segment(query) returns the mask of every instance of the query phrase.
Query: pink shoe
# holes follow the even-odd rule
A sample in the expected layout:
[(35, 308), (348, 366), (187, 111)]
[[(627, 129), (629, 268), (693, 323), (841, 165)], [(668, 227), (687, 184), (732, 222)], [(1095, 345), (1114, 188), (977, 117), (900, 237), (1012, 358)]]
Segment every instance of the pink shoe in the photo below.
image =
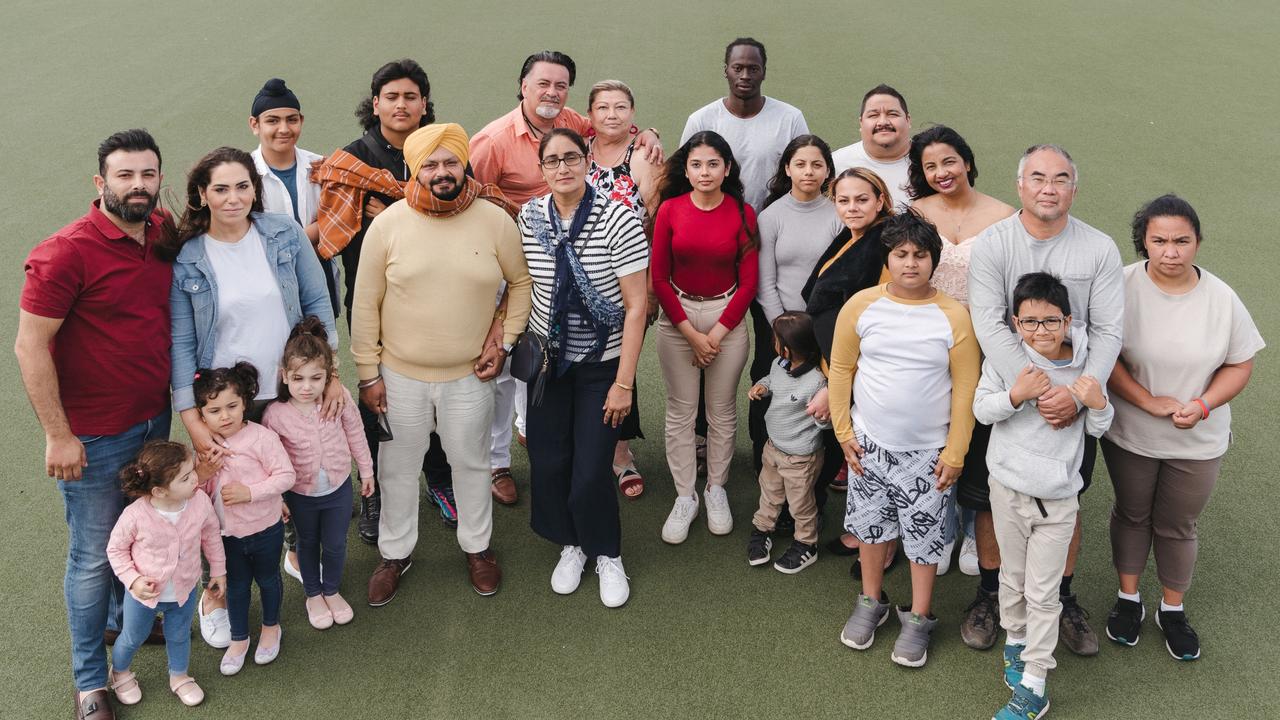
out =
[(125, 705), (136, 705), (142, 698), (142, 693), (135, 674), (129, 670), (118, 672), (113, 670), (109, 673), (110, 679), (110, 687), (119, 702)]
[(322, 596), (307, 597), (305, 604), (309, 622), (315, 629), (324, 630), (332, 626), (335, 622), (335, 618), (330, 608)]
[(199, 705), (205, 697), (204, 692), (192, 677), (185, 677), (175, 686), (171, 684), (171, 690), (185, 706), (192, 707)]
[(331, 613), (333, 622), (339, 625), (344, 625), (350, 623), (354, 617), (354, 613), (352, 608), (346, 600), (339, 594), (336, 593), (331, 596), (324, 596), (324, 601)]

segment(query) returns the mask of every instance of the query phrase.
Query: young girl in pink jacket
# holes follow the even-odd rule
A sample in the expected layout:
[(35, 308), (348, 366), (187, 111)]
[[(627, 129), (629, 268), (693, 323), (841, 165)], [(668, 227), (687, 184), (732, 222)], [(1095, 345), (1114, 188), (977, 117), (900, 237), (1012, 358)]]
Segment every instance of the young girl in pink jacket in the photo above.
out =
[(197, 488), (202, 475), (214, 471), (209, 465), (197, 465), (195, 456), (185, 445), (159, 439), (144, 446), (135, 461), (122, 467), (120, 476), (123, 492), (137, 499), (123, 511), (110, 536), (106, 552), (113, 570), (129, 592), (124, 597), (123, 628), (114, 646), (111, 687), (122, 704), (137, 704), (143, 696), (136, 677), (129, 669), (135, 653), (149, 635), (157, 613), (163, 613), (171, 691), (187, 706), (199, 705), (205, 694), (188, 672), (191, 631), (203, 551), (210, 568), (209, 592), (220, 598), (226, 582), (224, 550), (219, 538), (219, 524), (209, 497)]
[(297, 549), (309, 623), (320, 630), (352, 621), (353, 608), (338, 592), (346, 556), (346, 542), (352, 507), (351, 469), (353, 458), (359, 469), (362, 496), (371, 496), (374, 487), (373, 466), (359, 411), (346, 388), (341, 388), (345, 401), (341, 415), (334, 422), (323, 419), (320, 405), (325, 388), (336, 371), (324, 324), (312, 315), (294, 327), (284, 348), (277, 399), (266, 408), (262, 424), (278, 434), (288, 453), (296, 474), (295, 484), (284, 496), (297, 532)]
[(282, 494), (295, 485), (295, 472), (279, 437), (269, 429), (245, 419), (246, 409), (258, 392), (258, 372), (251, 363), (239, 362), (233, 368), (198, 369), (193, 385), (196, 407), (212, 434), (223, 439), (219, 468), (205, 484), (221, 523), (227, 570), (227, 607), (232, 639), (219, 666), (223, 675), (234, 675), (242, 669), (249, 646), (248, 610), (253, 582), (257, 583), (262, 604), (262, 630), (253, 660), (260, 665), (268, 664), (278, 656), (281, 640), (279, 618), (283, 592), (280, 563), (284, 532)]

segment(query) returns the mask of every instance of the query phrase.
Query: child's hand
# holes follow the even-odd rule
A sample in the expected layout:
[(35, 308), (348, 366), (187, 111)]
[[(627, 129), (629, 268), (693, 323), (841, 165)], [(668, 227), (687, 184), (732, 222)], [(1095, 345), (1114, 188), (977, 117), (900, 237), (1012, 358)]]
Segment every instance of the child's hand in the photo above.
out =
[(226, 575), (211, 577), (205, 589), (210, 595), (216, 599), (221, 599), (225, 596)]
[(1172, 414), (1172, 421), (1176, 428), (1181, 429), (1191, 429), (1200, 421), (1204, 418), (1204, 412), (1202, 407), (1198, 401), (1192, 400), (1181, 407), (1179, 410)]
[(1106, 407), (1107, 401), (1102, 392), (1101, 385), (1093, 376), (1083, 375), (1076, 379), (1070, 387), (1071, 394), (1082, 404), (1091, 409), (1101, 410)]
[(1018, 374), (1009, 391), (1011, 404), (1016, 408), (1021, 406), (1025, 401), (1039, 397), (1050, 390), (1051, 384), (1047, 375), (1041, 370), (1031, 365), (1026, 365)]
[(849, 440), (841, 443), (842, 448), (845, 459), (850, 467), (850, 471), (859, 476), (863, 475), (863, 469), (860, 462), (860, 458), (864, 455), (864, 450), (858, 442), (855, 436)]
[(961, 473), (962, 468), (954, 468), (945, 464), (939, 459), (933, 473), (938, 480), (934, 488), (940, 492), (944, 492), (956, 483)]
[(751, 400), (761, 400), (771, 392), (769, 390), (765, 385), (757, 383), (750, 388), (748, 392), (748, 398)]
[(155, 579), (145, 576), (139, 576), (130, 586), (130, 592), (137, 598), (144, 601), (152, 599), (157, 597), (159, 593), (158, 583)]
[(370, 477), (361, 477), (361, 486), (360, 493), (362, 497), (369, 497), (373, 494), (375, 487), (375, 482), (373, 477), (369, 476)]
[(200, 484), (204, 484), (218, 472), (223, 465), (225, 457), (215, 456), (207, 457), (203, 455), (197, 454), (198, 460), (196, 466), (197, 477)]
[(224, 505), (232, 505), (251, 502), (252, 498), (250, 489), (242, 483), (233, 481), (229, 483), (224, 484), (221, 490), (221, 496)]

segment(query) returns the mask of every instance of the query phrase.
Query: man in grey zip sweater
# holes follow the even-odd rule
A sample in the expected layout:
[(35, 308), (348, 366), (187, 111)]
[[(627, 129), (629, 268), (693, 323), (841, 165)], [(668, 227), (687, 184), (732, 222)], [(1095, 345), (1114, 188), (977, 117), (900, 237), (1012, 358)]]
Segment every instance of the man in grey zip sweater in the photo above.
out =
[[(1086, 329), (1090, 351), (1083, 371), (1105, 385), (1121, 348), (1124, 293), (1121, 259), (1112, 238), (1068, 214), (1077, 191), (1078, 173), (1069, 153), (1057, 145), (1036, 145), (1026, 150), (1019, 164), (1017, 183), (1022, 211), (989, 227), (976, 240), (972, 254), (969, 279), (970, 307), (975, 333), (988, 362), (1010, 386), (1026, 362), (1020, 343), (1009, 323), (1013, 290), (1019, 277), (1029, 272), (1048, 271), (1062, 279), (1068, 290), (1075, 324)], [(983, 583), (962, 624), (962, 633), (968, 645), (985, 649), (995, 642), (997, 614), (993, 570), (999, 568), (999, 551), (994, 539), (986, 478), (979, 473), (964, 473), (959, 484), (959, 504), (978, 512), (975, 526)], [(1061, 624), (1063, 642), (1076, 654), (1091, 655), (1098, 653), (1098, 642), (1070, 588), (1081, 539), (1078, 519), (1062, 582), (1063, 610)], [(1034, 400), (1041, 418), (1058, 429), (1073, 424), (1080, 407), (1065, 386), (1058, 385)], [(1089, 488), (1096, 452), (1096, 440), (1087, 439), (1080, 470), (1084, 489)]]

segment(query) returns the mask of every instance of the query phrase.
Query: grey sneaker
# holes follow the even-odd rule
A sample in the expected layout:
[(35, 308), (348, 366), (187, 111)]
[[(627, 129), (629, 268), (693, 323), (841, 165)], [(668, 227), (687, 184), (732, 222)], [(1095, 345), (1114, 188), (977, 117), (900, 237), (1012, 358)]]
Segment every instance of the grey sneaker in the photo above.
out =
[(1070, 650), (1077, 655), (1084, 656), (1093, 656), (1099, 653), (1099, 640), (1087, 621), (1089, 615), (1078, 603), (1077, 596), (1073, 594), (1061, 597), (1062, 608), (1059, 623), (1060, 640)]
[(979, 587), (975, 598), (965, 610), (960, 629), (963, 642), (969, 647), (979, 650), (986, 650), (993, 646), (996, 640), (1000, 619), (998, 593), (988, 593)]
[(889, 608), (888, 596), (882, 592), (880, 601), (863, 594), (858, 595), (853, 613), (842, 630), (840, 637), (842, 643), (851, 648), (865, 651), (873, 642), (876, 629), (887, 620)]
[(895, 663), (907, 667), (921, 667), (927, 662), (927, 653), (932, 633), (938, 622), (937, 618), (926, 617), (902, 608), (895, 608), (902, 627), (890, 657)]

